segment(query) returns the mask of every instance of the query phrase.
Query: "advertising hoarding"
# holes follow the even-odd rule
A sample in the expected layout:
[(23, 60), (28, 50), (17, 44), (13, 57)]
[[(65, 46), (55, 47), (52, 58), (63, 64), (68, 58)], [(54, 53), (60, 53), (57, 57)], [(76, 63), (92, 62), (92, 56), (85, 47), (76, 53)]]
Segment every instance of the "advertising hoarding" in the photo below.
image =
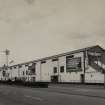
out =
[(66, 57), (66, 68), (67, 72), (76, 72), (82, 70), (81, 67), (81, 57), (72, 58), (68, 57)]

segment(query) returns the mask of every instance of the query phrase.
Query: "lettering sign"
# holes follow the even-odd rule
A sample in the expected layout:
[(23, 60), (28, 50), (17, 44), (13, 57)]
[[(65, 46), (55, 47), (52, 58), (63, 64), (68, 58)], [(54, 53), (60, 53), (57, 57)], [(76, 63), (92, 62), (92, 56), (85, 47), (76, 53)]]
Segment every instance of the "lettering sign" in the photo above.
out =
[(72, 58), (66, 57), (66, 66), (67, 72), (76, 71), (80, 70), (79, 71), (82, 69), (81, 68), (81, 57)]

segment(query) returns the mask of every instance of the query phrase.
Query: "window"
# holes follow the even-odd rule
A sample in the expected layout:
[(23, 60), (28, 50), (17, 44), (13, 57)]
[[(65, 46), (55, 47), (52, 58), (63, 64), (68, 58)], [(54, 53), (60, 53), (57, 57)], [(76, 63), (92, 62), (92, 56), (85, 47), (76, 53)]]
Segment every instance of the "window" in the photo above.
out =
[(6, 71), (3, 71), (2, 74), (4, 77), (6, 75)]
[(91, 75), (91, 79), (93, 77), (92, 73)]
[(44, 61), (41, 61), (41, 64), (46, 63), (45, 59)]
[(60, 68), (60, 72), (63, 73), (64, 71), (64, 66), (61, 66)]
[(28, 66), (28, 69), (30, 73), (28, 74), (32, 75), (35, 75), (36, 73), (36, 63), (34, 63), (30, 66)]
[(26, 71), (26, 75), (28, 75), (28, 71)]
[(54, 67), (53, 70), (54, 73), (57, 73), (57, 67)]
[(16, 69), (16, 66), (14, 66), (14, 69)]
[(25, 74), (24, 70), (23, 72), (23, 76)]
[(23, 67), (21, 66), (23, 65), (19, 65), (19, 68)]
[(31, 81), (34, 82), (35, 82), (36, 78), (35, 77), (31, 77)]
[(74, 56), (75, 55), (71, 55), (67, 56), (67, 58), (73, 58)]
[(28, 64), (25, 64), (25, 66), (28, 66)]
[(58, 61), (58, 58), (54, 58), (53, 57), (52, 62), (57, 61)]

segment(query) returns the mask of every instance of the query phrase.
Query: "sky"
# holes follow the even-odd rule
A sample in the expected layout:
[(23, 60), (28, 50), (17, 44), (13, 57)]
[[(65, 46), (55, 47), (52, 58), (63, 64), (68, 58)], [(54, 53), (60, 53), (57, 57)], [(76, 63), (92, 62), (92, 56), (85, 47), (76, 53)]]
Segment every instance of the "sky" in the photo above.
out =
[(33, 60), (44, 57), (62, 53), (94, 45), (99, 45), (103, 48), (105, 48), (105, 0), (0, 0), (0, 52), (0, 67), (4, 62), (5, 64), (5, 54), (1, 52), (5, 50), (5, 49), (9, 49), (10, 51), (9, 61), (14, 60), (14, 64), (15, 64), (28, 61)]

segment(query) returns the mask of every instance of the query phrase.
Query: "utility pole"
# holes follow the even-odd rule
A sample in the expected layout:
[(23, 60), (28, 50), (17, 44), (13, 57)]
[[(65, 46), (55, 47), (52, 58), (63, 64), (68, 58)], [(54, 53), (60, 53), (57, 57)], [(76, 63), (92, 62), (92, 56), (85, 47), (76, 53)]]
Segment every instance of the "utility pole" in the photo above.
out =
[[(3, 69), (4, 67), (4, 70), (2, 71), (6, 72), (4, 71), (5, 70), (7, 70), (8, 66), (8, 57), (10, 53), (11, 52), (7, 49), (4, 51), (0, 51), (0, 52), (5, 53), (6, 57), (6, 65), (5, 63)], [(6, 77), (5, 78), (6, 80)]]

